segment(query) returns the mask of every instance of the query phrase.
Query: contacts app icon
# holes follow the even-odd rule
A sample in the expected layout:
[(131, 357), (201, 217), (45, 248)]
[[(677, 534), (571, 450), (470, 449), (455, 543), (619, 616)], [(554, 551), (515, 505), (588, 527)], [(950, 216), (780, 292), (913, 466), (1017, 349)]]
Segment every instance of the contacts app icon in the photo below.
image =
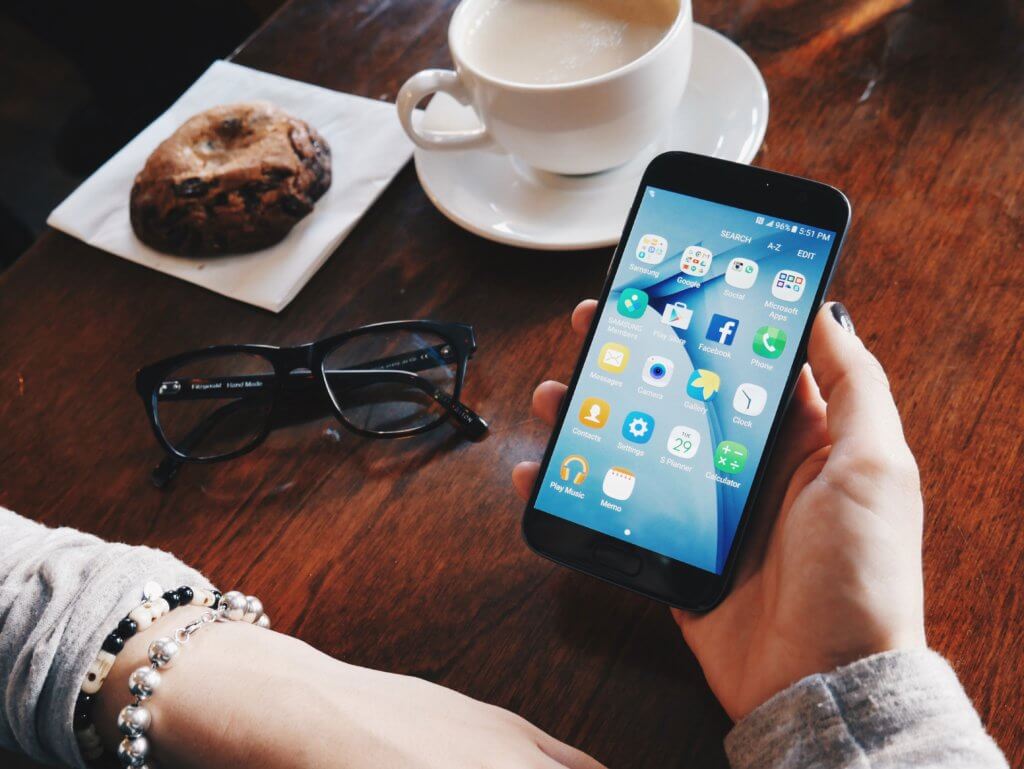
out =
[(592, 429), (598, 429), (603, 428), (607, 421), (610, 413), (610, 404), (601, 398), (591, 397), (584, 400), (579, 411), (578, 418), (581, 424)]

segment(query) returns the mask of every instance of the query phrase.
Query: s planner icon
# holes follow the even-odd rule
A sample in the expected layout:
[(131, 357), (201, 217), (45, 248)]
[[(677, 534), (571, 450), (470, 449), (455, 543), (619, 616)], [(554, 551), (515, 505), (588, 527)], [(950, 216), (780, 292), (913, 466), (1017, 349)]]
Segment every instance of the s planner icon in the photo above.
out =
[(649, 298), (646, 292), (639, 289), (627, 288), (622, 290), (617, 304), (617, 308), (620, 315), (632, 319), (637, 319), (642, 317), (648, 306)]
[(655, 424), (654, 419), (651, 415), (638, 411), (633, 411), (628, 413), (623, 423), (622, 430), (622, 436), (626, 439), (634, 443), (642, 444), (648, 442), (652, 436)]
[(735, 337), (739, 322), (738, 319), (732, 318), (719, 314), (714, 314), (711, 319), (706, 335), (707, 339), (726, 346), (731, 345)]

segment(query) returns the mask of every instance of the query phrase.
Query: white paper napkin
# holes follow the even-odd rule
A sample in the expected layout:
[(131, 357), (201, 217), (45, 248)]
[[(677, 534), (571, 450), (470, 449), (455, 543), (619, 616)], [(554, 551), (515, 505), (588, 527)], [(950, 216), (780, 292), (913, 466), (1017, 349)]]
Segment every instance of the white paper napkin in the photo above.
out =
[[(86, 242), (137, 263), (274, 312), (281, 311), (328, 258), (411, 155), (412, 145), (400, 126), (393, 104), (337, 92), (255, 70), (228, 62), (216, 61), (172, 106), (85, 181), (51, 213), (46, 223)], [(134, 179), (155, 147), (194, 114), (214, 106), (257, 99), (267, 100), (312, 126), (326, 138), (332, 150), (332, 184), (310, 213), (276, 246), (247, 254), (197, 258), (169, 256), (151, 249), (136, 238), (129, 221), (129, 196)]]

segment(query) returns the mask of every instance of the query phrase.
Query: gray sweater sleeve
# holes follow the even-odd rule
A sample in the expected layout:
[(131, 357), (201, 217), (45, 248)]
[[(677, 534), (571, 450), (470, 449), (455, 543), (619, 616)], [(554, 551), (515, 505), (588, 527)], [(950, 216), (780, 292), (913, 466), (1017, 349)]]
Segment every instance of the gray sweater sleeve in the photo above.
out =
[(985, 729), (950, 665), (933, 651), (887, 652), (866, 658), (827, 674), (807, 677), (770, 699), (737, 724), (726, 738), (726, 750), (733, 769), (894, 769), (898, 767), (927, 767), (931, 769), (1004, 769), (1008, 763)]
[(0, 506), (0, 736), (0, 747), (25, 753), (36, 761), (84, 767), (72, 729), (72, 714), (79, 688), (105, 637), (128, 612), (140, 603), (145, 582), (154, 581), (166, 590), (182, 586), (209, 587), (208, 580), (167, 553), (153, 549), (105, 542), (93, 536), (68, 528), (51, 529), (21, 517)]

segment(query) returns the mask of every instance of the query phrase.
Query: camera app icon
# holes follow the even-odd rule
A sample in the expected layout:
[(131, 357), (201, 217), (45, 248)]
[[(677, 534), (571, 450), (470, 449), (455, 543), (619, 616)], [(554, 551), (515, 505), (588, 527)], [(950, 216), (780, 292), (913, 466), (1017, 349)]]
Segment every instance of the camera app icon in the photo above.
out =
[(674, 367), (672, 361), (662, 356), (653, 355), (648, 357), (643, 368), (642, 375), (643, 381), (648, 384), (655, 387), (666, 387), (671, 379)]

